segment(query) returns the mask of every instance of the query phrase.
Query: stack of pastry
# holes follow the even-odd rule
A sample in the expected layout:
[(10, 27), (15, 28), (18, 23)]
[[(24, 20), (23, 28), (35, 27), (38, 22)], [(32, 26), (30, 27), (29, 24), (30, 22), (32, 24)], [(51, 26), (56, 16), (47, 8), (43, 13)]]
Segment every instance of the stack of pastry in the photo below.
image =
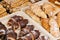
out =
[[(41, 33), (40, 34), (40, 30), (36, 29), (38, 30), (34, 29), (36, 27), (34, 25), (30, 24), (29, 26), (28, 22), (29, 24), (29, 20), (27, 19), (25, 19), (21, 16), (14, 15), (14, 16), (9, 19), (7, 23), (8, 26), (7, 27), (2, 23), (0, 21), (0, 40), (49, 40), (49, 38), (45, 36)], [(27, 26), (27, 24), (28, 24), (28, 25)]]
[(40, 6), (36, 4), (32, 4), (30, 5), (30, 9), (27, 9), (25, 10), (26, 14), (27, 14), (33, 19), (42, 25), (43, 27), (44, 28), (54, 36), (57, 37), (59, 37), (59, 32), (60, 24), (59, 19), (60, 21), (60, 15), (59, 17), (60, 13), (58, 13), (59, 7), (57, 7), (57, 6), (53, 4), (48, 2), (47, 4), (46, 2), (41, 5)]
[(6, 9), (4, 8), (3, 7), (0, 3), (0, 17), (2, 17), (6, 15), (7, 15)]

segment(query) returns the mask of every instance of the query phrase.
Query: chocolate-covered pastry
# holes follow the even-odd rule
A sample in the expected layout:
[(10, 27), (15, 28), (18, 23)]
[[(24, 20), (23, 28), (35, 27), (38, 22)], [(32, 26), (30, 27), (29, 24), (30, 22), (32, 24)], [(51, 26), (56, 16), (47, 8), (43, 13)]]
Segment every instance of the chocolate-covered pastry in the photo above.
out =
[(41, 36), (41, 38), (39, 39), (43, 40), (47, 40), (49, 39), (45, 36)]
[(11, 17), (17, 22), (18, 22), (24, 19), (23, 18), (23, 17), (15, 15), (16, 16)]
[(34, 29), (34, 25), (27, 25), (26, 28), (27, 29), (30, 31), (32, 31)]
[(24, 20), (20, 21), (20, 25), (23, 29), (28, 23), (28, 20), (26, 19), (22, 19)]
[(23, 36), (27, 34), (33, 30), (34, 28), (34, 26), (32, 25), (28, 25), (24, 28), (23, 28), (20, 34), (20, 36)]
[(39, 30), (34, 30), (34, 25), (28, 25), (28, 19), (24, 19), (23, 17), (15, 15), (16, 16), (10, 17), (12, 18), (8, 21), (8, 25), (11, 26), (11, 30), (10, 28), (7, 32), (7, 40), (46, 40), (45, 37), (46, 36), (40, 36), (40, 34)]
[(11, 29), (10, 28), (7, 32), (7, 40), (16, 40), (17, 38), (17, 34)]
[(28, 21), (27, 19), (23, 19), (23, 17), (19, 16), (15, 16), (17, 15), (13, 16), (8, 22), (8, 25), (11, 26), (17, 24), (15, 23), (20, 24), (21, 27), (25, 27), (27, 25)]
[[(8, 24), (10, 26), (10, 28), (12, 28), (15, 33), (17, 33), (20, 32), (21, 28), (20, 24), (18, 22), (15, 22), (13, 19), (11, 19), (8, 21)], [(19, 30), (19, 31), (18, 30)], [(17, 31), (18, 31), (18, 32)]]
[(18, 38), (21, 30), (21, 28), (20, 24), (18, 25), (19, 24), (12, 26), (13, 31), (17, 34), (17, 36)]
[(0, 31), (1, 29), (6, 30), (5, 24), (4, 26), (0, 21)]
[(19, 40), (19, 39), (22, 40), (30, 40), (34, 39), (33, 34), (29, 34), (31, 33), (28, 34), (25, 36), (18, 39)]
[(3, 40), (7, 40), (7, 36), (5, 35), (0, 35), (0, 39)]
[(37, 30), (33, 30), (35, 31), (32, 31), (28, 34), (26, 36), (19, 38), (22, 40), (34, 40), (38, 38), (40, 34), (41, 33)]
[(13, 21), (13, 19), (11, 19), (8, 21), (8, 25), (11, 26), (17, 22)]
[(4, 40), (6, 36), (7, 27), (6, 29), (5, 25), (3, 25), (0, 21), (0, 36), (1, 40)]
[(38, 30), (35, 30), (31, 32), (34, 36), (35, 40), (36, 39), (39, 37), (40, 33)]
[(16, 16), (11, 17), (11, 18), (8, 22), (9, 27), (10, 26), (13, 25), (13, 24), (21, 21), (22, 19), (23, 21), (23, 17), (15, 15)]
[[(20, 21), (21, 19), (20, 16), (14, 16), (8, 21), (8, 25), (11, 26), (11, 27), (15, 33), (18, 33), (19, 34), (18, 32), (20, 32), (21, 29), (21, 27), (19, 22), (17, 22), (18, 20)], [(24, 19), (22, 18), (22, 19)], [(20, 19), (20, 20), (19, 19)], [(18, 30), (19, 30), (19, 31)], [(18, 31), (18, 32), (17, 31)]]

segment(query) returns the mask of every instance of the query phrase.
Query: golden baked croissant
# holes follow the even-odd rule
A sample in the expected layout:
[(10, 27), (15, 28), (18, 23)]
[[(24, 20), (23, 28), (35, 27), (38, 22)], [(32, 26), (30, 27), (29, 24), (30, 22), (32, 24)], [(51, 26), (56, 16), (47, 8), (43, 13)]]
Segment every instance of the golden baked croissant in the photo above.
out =
[(3, 7), (0, 3), (0, 14), (6, 11), (5, 7), (4, 9)]
[(49, 20), (48, 18), (42, 18), (41, 21), (42, 26), (49, 32), (50, 32)]
[(36, 15), (43, 18), (47, 18), (46, 14), (42, 11), (39, 5), (33, 4), (31, 5), (31, 9), (35, 14)]
[(6, 10), (0, 3), (0, 18), (8, 14), (6, 11)]
[(47, 14), (48, 14), (49, 17), (52, 16), (56, 15), (55, 11), (56, 12), (60, 9), (58, 7), (51, 3), (44, 3), (42, 6), (43, 11)]
[(40, 23), (40, 18), (35, 15), (30, 9), (25, 10), (25, 12), (33, 19), (39, 23)]
[(5, 16), (9, 14), (6, 12), (0, 14), (0, 18)]

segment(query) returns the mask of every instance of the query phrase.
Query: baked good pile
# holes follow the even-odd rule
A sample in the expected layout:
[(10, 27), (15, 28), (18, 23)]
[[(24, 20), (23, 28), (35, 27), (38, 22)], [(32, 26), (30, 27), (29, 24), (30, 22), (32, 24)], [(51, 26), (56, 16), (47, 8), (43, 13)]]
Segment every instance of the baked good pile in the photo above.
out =
[[(0, 39), (3, 40), (48, 40), (48, 37), (47, 37), (43, 35), (41, 37), (41, 34), (39, 30), (34, 30), (35, 26), (34, 28), (34, 25), (29, 25), (28, 22), (29, 24), (29, 20), (28, 19), (24, 19), (22, 16), (18, 16), (16, 15), (12, 17), (8, 20), (7, 26), (8, 24), (8, 27), (7, 27), (3, 24), (0, 22)], [(28, 25), (27, 26), (27, 24), (28, 24)]]

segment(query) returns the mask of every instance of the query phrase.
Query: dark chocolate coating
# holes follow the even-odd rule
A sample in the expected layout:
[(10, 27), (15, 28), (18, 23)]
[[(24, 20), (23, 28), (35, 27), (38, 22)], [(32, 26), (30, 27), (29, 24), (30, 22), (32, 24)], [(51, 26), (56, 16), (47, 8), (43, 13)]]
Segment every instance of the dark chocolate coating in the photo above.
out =
[(1, 29), (5, 30), (8, 29), (4, 26), (6, 25), (3, 25), (0, 21), (0, 31)]
[(32, 25), (27, 25), (26, 27), (22, 29), (20, 37), (21, 36), (23, 36), (27, 34), (33, 30), (34, 28), (34, 26)]
[(41, 40), (45, 40), (45, 37), (43, 36), (41, 36)]
[(31, 34), (28, 34), (24, 37), (19, 38), (19, 39), (24, 40), (32, 40), (32, 38)]
[(12, 28), (14, 31), (20, 27), (20, 24), (16, 23), (12, 25)]
[(15, 20), (17, 21), (15, 22), (18, 22), (24, 19), (23, 18), (23, 17), (15, 15), (16, 16), (11, 17)]
[(7, 40), (8, 38), (9, 37), (16, 39), (17, 38), (17, 34), (14, 32), (11, 32), (7, 33)]
[(11, 26), (12, 29), (14, 30), (19, 28), (20, 26), (20, 24), (19, 23), (14, 21), (15, 20), (10, 19), (8, 22), (8, 25)]
[(27, 23), (28, 25), (28, 20), (26, 19), (22, 19), (24, 20), (20, 21), (20, 25), (22, 28), (26, 27)]
[(37, 39), (39, 37), (40, 33), (38, 30), (33, 30), (35, 31), (28, 33), (30, 34), (24, 35), (26, 36), (22, 39), (32, 40), (32, 35), (33, 37), (33, 39)]
[(16, 23), (11, 19), (8, 21), (8, 25), (11, 26)]
[(27, 29), (30, 31), (31, 31), (35, 28), (34, 27), (33, 25), (27, 25), (26, 28)]
[(30, 32), (34, 35), (35, 40), (36, 39), (40, 36), (40, 32), (38, 30), (34, 30), (34, 32)]

